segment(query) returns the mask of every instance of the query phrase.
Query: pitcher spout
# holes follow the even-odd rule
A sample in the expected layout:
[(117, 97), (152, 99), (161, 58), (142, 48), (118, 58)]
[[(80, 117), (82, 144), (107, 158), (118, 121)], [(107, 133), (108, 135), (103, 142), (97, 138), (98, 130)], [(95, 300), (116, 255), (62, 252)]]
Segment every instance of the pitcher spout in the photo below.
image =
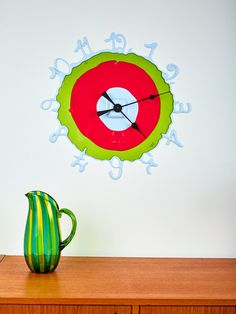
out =
[(33, 198), (38, 198), (42, 200), (43, 201), (49, 202), (54, 205), (56, 205), (56, 206), (58, 209), (59, 210), (58, 204), (57, 203), (50, 195), (46, 193), (41, 191), (35, 190), (36, 191), (31, 191), (25, 194), (26, 197), (30, 200), (35, 199)]
[(24, 195), (28, 198), (29, 198), (32, 193), (33, 192), (28, 192)]

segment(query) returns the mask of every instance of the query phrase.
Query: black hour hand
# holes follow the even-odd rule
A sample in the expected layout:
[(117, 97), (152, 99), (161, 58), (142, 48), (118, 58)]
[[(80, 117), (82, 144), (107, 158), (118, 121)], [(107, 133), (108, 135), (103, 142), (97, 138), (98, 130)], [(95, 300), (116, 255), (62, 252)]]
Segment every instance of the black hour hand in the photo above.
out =
[[(108, 92), (104, 92), (103, 91), (102, 96), (105, 98), (111, 103), (115, 106), (115, 104), (108, 94), (106, 93)], [(113, 110), (113, 109), (112, 108), (112, 110)]]
[(102, 110), (97, 112), (98, 116), (101, 116), (114, 110), (113, 107), (112, 109)]

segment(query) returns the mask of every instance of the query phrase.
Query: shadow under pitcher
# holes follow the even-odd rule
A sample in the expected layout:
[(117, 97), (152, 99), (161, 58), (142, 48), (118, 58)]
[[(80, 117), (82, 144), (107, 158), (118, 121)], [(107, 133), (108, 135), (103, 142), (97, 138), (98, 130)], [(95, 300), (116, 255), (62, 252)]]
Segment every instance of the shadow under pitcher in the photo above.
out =
[[(58, 265), (62, 249), (64, 249), (71, 241), (75, 235), (77, 224), (75, 215), (68, 209), (60, 209), (56, 201), (51, 196), (44, 192), (40, 191), (32, 191), (26, 194), (29, 201), (29, 208), (24, 237), (24, 254), (26, 262), (32, 272), (41, 273), (46, 273), (54, 271)], [(62, 213), (66, 214), (72, 219), (72, 229), (70, 235), (63, 241), (61, 241), (61, 236), (59, 220), (61, 217)]]

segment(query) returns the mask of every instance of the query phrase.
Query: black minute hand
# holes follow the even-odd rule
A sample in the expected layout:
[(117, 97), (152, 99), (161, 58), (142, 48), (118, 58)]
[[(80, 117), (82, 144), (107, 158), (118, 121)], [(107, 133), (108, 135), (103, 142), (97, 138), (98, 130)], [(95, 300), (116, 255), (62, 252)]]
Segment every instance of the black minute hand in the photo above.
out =
[[(170, 93), (170, 91), (169, 91), (158, 94), (152, 94), (145, 98), (138, 100), (135, 101), (124, 105), (121, 105), (121, 108), (134, 104), (140, 102), (148, 100), (152, 100), (156, 98), (165, 94)], [(114, 111), (114, 106), (112, 109), (102, 110), (97, 112), (98, 116), (101, 116), (112, 111)], [(105, 92), (101, 95), (104, 97), (115, 106), (115, 104), (112, 99), (111, 99), (107, 93), (108, 92)]]
[(138, 100), (135, 101), (124, 105), (122, 105), (122, 108), (136, 103), (148, 100), (152, 100), (155, 99), (155, 98), (165, 94), (170, 93), (170, 91), (166, 91), (168, 92), (164, 92), (159, 94), (154, 95), (152, 94), (148, 97)]

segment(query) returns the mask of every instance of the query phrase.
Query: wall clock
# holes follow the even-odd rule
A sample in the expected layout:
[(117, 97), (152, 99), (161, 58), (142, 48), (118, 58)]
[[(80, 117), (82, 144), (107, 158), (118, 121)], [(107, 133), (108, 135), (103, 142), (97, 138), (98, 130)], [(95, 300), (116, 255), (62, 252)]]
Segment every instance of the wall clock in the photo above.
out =
[[(118, 175), (108, 172), (113, 179), (121, 178), (123, 161), (132, 161), (139, 160), (147, 165), (147, 172), (150, 173), (150, 168), (157, 166), (150, 152), (155, 148), (164, 135), (169, 142), (173, 142), (178, 146), (182, 146), (177, 137), (176, 131), (172, 130), (171, 136), (166, 135), (172, 121), (171, 116), (173, 112), (180, 113), (186, 113), (190, 111), (190, 104), (185, 106), (180, 102), (178, 108), (174, 106), (174, 99), (169, 80), (177, 76), (178, 67), (172, 64), (168, 65), (167, 69), (172, 72), (172, 76), (162, 72), (153, 62), (152, 55), (157, 45), (154, 43), (145, 45), (150, 51), (148, 56), (144, 57), (134, 53), (131, 48), (125, 52), (126, 46), (126, 38), (121, 34), (112, 33), (106, 42), (112, 41), (112, 49), (95, 52), (91, 49), (87, 39), (79, 40), (77, 50), (82, 53), (82, 61), (71, 65), (63, 59), (59, 58), (55, 61), (54, 66), (50, 68), (52, 72), (52, 78), (59, 76), (61, 80), (61, 85), (55, 98), (42, 102), (42, 108), (46, 110), (51, 108), (53, 102), (57, 103), (57, 107), (51, 110), (58, 112), (58, 119), (61, 124), (58, 131), (51, 136), (51, 142), (56, 142), (59, 136), (66, 135), (81, 153), (72, 164), (74, 166), (78, 165), (82, 172), (88, 164), (82, 162), (87, 155), (97, 159), (110, 161), (112, 167), (118, 169)], [(59, 62), (68, 68), (65, 72), (59, 70)], [(122, 43), (118, 48), (116, 43)], [(148, 159), (144, 160), (145, 153)], [(113, 164), (116, 158), (117, 165)]]
[(168, 84), (164, 81), (161, 71), (152, 63), (144, 58), (133, 53), (125, 54), (106, 52), (101, 52), (73, 68), (71, 74), (65, 77), (56, 99), (60, 104), (58, 115), (59, 121), (69, 129), (68, 137), (82, 152), (85, 148), (87, 154), (98, 159), (111, 159), (114, 155), (123, 160), (138, 160), (142, 155), (155, 147), (162, 136), (167, 130), (171, 121), (170, 116), (173, 110), (173, 97)]

